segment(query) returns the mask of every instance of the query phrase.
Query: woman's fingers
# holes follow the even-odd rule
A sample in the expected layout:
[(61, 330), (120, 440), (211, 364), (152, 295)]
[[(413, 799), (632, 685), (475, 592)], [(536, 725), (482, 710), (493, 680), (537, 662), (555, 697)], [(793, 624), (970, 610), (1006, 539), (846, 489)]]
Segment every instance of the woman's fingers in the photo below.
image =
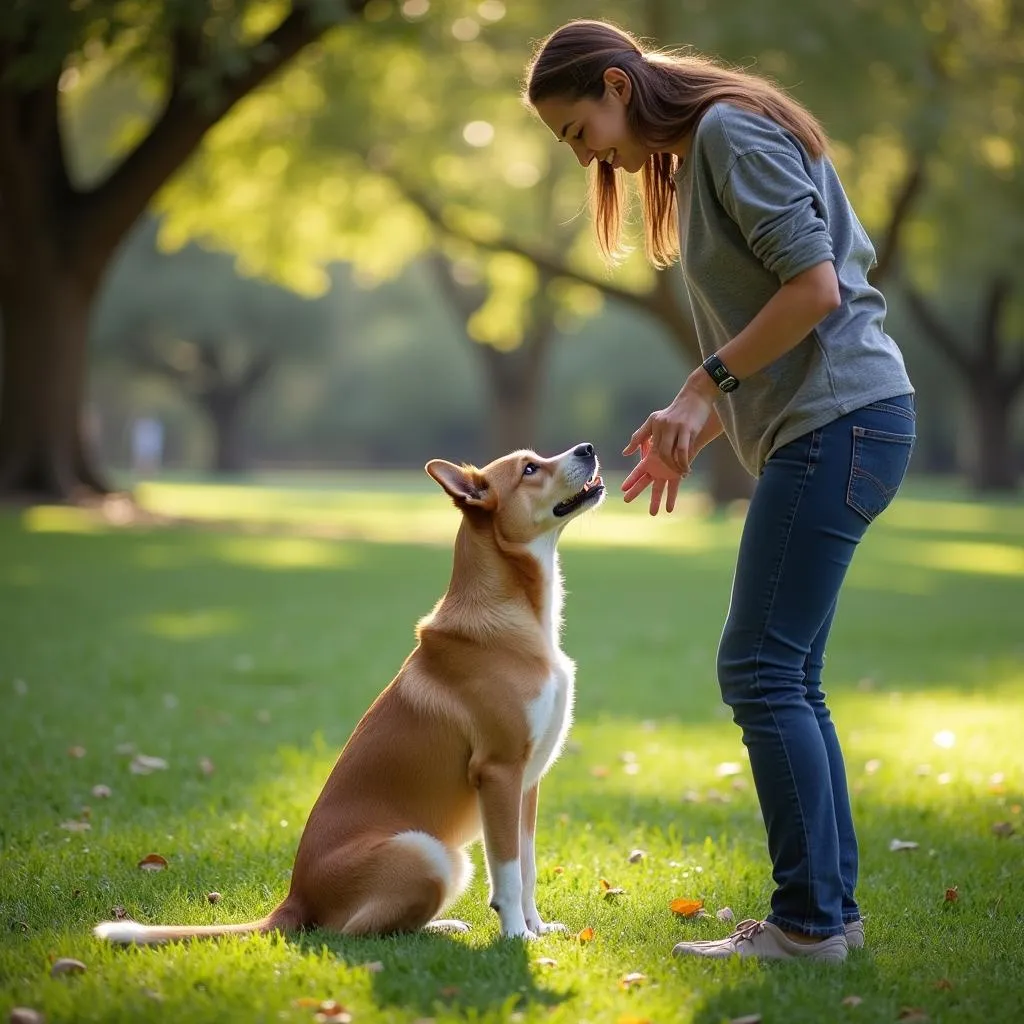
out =
[(665, 481), (659, 479), (654, 480), (652, 490), (649, 509), (652, 516), (656, 516), (659, 512), (662, 498), (665, 488)]
[(652, 427), (655, 413), (652, 413), (638, 430), (633, 433), (629, 442), (623, 451), (623, 455), (627, 455), (631, 454), (641, 447), (645, 441), (651, 437), (652, 433)]
[(624, 492), (624, 501), (628, 503), (640, 495), (652, 482), (653, 478), (647, 473), (643, 472), (632, 484), (629, 489)]

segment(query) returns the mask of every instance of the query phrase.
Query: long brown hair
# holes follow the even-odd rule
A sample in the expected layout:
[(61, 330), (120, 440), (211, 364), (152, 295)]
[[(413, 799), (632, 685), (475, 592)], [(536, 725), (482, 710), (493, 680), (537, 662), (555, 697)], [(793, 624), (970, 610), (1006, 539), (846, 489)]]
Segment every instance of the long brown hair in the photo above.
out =
[[(664, 51), (645, 51), (633, 35), (607, 22), (581, 19), (568, 22), (542, 41), (527, 69), (524, 99), (531, 107), (546, 99), (600, 99), (605, 91), (604, 72), (614, 66), (625, 72), (633, 86), (626, 112), (627, 123), (638, 139), (655, 150), (667, 149), (692, 133), (711, 104), (724, 100), (773, 120), (795, 136), (813, 159), (823, 156), (829, 142), (817, 118), (768, 79), (725, 67), (700, 54)], [(674, 177), (679, 159), (668, 152), (654, 152), (642, 169), (640, 190), (647, 257), (657, 267), (667, 266), (679, 253)], [(600, 250), (607, 261), (612, 263), (621, 252), (624, 188), (613, 168), (599, 162), (588, 190)]]

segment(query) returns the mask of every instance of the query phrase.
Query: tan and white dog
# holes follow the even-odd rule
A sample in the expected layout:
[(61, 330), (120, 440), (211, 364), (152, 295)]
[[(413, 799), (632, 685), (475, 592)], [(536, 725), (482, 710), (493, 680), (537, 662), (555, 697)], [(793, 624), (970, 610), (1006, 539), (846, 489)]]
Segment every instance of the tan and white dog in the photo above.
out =
[(94, 929), (98, 937), (119, 943), (154, 943), (195, 937), (320, 927), (351, 935), (383, 934), (429, 927), (465, 930), (463, 922), (436, 920), (440, 911), (466, 888), (473, 868), (464, 847), (482, 834), (494, 908), (504, 936), (531, 937), (565, 927), (542, 921), (535, 902), (535, 837), (539, 779), (560, 753), (571, 719), (575, 665), (560, 649), (562, 591), (556, 544), (566, 523), (601, 502), (604, 491), (593, 446), (584, 443), (547, 460), (529, 451), (519, 451), (478, 469), (434, 459), (425, 469), (448, 492), (461, 512), (449, 590), (417, 628), (418, 643), (391, 684), (377, 698), (352, 733), (309, 816), (299, 844), (288, 895), (267, 918), (250, 923), (207, 926), (151, 926), (129, 921), (104, 922)]

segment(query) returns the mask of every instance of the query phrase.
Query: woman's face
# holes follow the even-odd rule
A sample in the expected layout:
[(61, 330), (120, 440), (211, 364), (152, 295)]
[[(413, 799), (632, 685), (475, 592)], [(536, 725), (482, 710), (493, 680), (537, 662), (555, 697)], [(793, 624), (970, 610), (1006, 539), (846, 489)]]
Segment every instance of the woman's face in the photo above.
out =
[(631, 93), (631, 82), (623, 71), (610, 67), (604, 74), (605, 90), (600, 99), (569, 100), (555, 96), (536, 103), (537, 113), (559, 141), (567, 141), (582, 166), (587, 167), (594, 158), (632, 173), (640, 171), (653, 152), (637, 139), (627, 123), (626, 111)]

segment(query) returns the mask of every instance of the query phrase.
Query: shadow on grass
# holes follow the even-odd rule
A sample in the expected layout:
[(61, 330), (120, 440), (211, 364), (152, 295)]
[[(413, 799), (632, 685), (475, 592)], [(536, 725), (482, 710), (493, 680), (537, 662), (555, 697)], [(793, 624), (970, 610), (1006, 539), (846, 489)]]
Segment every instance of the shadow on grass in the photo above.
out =
[(399, 1007), (426, 1017), (447, 1008), (480, 1013), (502, 1008), (508, 1011), (523, 1011), (532, 1006), (552, 1007), (572, 997), (572, 992), (560, 992), (538, 986), (532, 973), (526, 943), (497, 938), (485, 946), (472, 946), (444, 935), (425, 932), (400, 937), (355, 939), (341, 937), (331, 932), (317, 930), (299, 935), (292, 940), (305, 953), (317, 954), (327, 951), (351, 967), (377, 962), (381, 967), (372, 973), (372, 988), (375, 1005), (380, 1008)]

